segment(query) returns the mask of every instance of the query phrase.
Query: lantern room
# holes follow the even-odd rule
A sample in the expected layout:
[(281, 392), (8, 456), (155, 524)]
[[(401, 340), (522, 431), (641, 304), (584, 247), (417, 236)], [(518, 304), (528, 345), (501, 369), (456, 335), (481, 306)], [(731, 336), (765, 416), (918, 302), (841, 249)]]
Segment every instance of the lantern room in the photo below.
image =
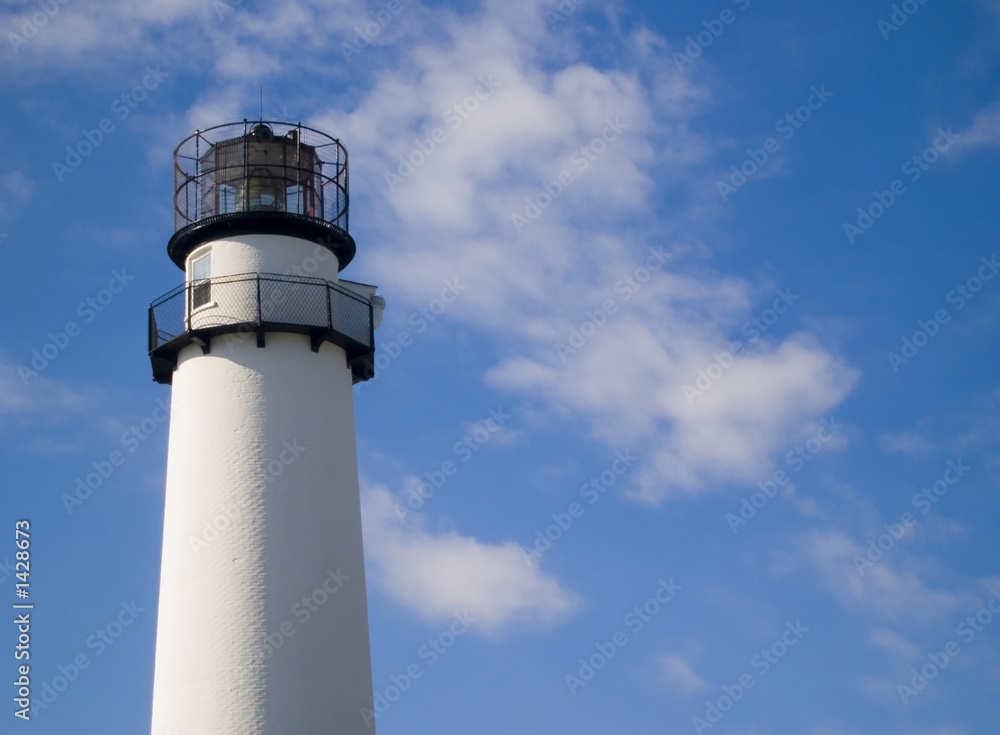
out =
[(342, 270), (355, 255), (355, 243), (348, 233), (349, 194), (347, 152), (338, 140), (305, 125), (270, 121), (242, 120), (197, 131), (179, 144), (174, 155), (174, 199), (175, 233), (167, 247), (171, 258), (183, 270), (186, 257), (200, 244), (221, 237), (251, 233), (284, 234), (320, 242), (336, 254)]

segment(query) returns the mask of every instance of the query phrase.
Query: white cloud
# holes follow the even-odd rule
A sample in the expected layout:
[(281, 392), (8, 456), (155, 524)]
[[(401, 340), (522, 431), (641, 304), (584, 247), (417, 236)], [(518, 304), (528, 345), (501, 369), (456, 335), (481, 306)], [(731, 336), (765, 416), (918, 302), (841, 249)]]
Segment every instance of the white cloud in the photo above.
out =
[(683, 695), (689, 695), (703, 690), (708, 687), (707, 682), (695, 673), (688, 662), (680, 654), (663, 654), (658, 660), (660, 664), (664, 680), (668, 687)]
[[(5, 35), (0, 54), (25, 72), (16, 82), (25, 82), (50, 72), (77, 73), (101, 69), (110, 80), (135, 71), (132, 67), (137, 56), (161, 64), (170, 71), (214, 69), (220, 82), (246, 83), (247, 91), (273, 72), (282, 71), (299, 75), (306, 71), (321, 81), (330, 71), (319, 72), (327, 49), (343, 61), (338, 44), (354, 36), (354, 27), (371, 19), (367, 4), (359, 0), (287, 0), (277, 4), (254, 4), (252, 11), (244, 0), (74, 0), (58, 4), (57, 11), (39, 28), (32, 23), (32, 14), (39, 7), (33, 2), (18, 8), (0, 7), (0, 24), (21, 37), (15, 42)], [(290, 50), (301, 52), (304, 48), (314, 52), (315, 64), (287, 70), (284, 63)]]
[[(600, 67), (581, 61), (583, 18), (554, 35), (547, 30), (543, 0), (491, 1), (464, 15), (411, 3), (363, 53), (344, 61), (338, 47), (367, 16), (360, 0), (289, 2), (252, 14), (239, 7), (221, 17), (205, 4), (117, 0), (103, 5), (77, 0), (55, 21), (80, 27), (67, 44), (52, 26), (21, 51), (40, 67), (114, 59), (169, 25), (177, 44), (163, 64), (172, 73), (189, 65), (213, 65), (220, 85), (203, 93), (187, 114), (193, 128), (253, 110), (258, 76), (266, 83), (313, 73), (317, 83), (350, 73), (371, 82), (347, 110), (339, 100), (308, 118), (346, 141), (351, 154), (353, 222), (367, 222), (364, 267), (395, 304), (421, 306), (437, 295), (442, 279), (460, 277), (470, 288), (448, 315), (495, 337), (508, 353), (486, 376), (491, 385), (539, 401), (548, 412), (580, 416), (595, 439), (617, 446), (627, 442), (645, 461), (635, 476), (637, 497), (651, 504), (727, 482), (751, 482), (769, 473), (774, 453), (809, 435), (817, 419), (846, 397), (858, 374), (809, 334), (796, 334), (780, 343), (760, 342), (693, 405), (684, 398), (683, 388), (725, 348), (760, 296), (760, 286), (710, 270), (687, 253), (707, 252), (717, 205), (714, 191), (690, 196), (668, 212), (652, 205), (651, 197), (686, 179), (703, 179), (716, 145), (697, 130), (698, 117), (711, 101), (709, 89), (674, 67), (666, 40), (640, 27), (621, 37), (616, 61)], [(620, 312), (573, 358), (562, 363), (553, 347), (609, 298), (616, 299)], [(676, 253), (628, 303), (614, 286), (649, 257), (650, 244)], [(529, 200), (543, 201), (558, 192), (533, 223), (518, 230), (511, 215), (524, 216)], [(317, 49), (304, 70), (285, 68), (285, 50)], [(391, 189), (385, 173), (400, 175), (400, 159), (415, 153), (413, 174)], [(572, 182), (554, 186), (563, 172), (573, 173)], [(458, 104), (462, 115), (446, 116)]]
[(388, 490), (382, 487), (368, 487), (363, 491), (363, 510), (366, 558), (374, 569), (373, 580), (395, 601), (412, 610), (429, 622), (444, 622), (458, 611), (467, 610), (476, 620), (476, 628), (492, 636), (515, 624), (549, 627), (566, 618), (576, 608), (576, 597), (563, 589), (555, 578), (528, 564), (518, 544), (514, 542), (488, 544), (453, 531), (436, 534), (428, 531), (420, 518), (410, 514), (403, 525), (394, 506), (396, 501)]
[(30, 370), (30, 359), (24, 364), (16, 364), (0, 354), (0, 434), (5, 442), (33, 455), (76, 455), (85, 451), (95, 440), (118, 436), (123, 427), (104, 413), (105, 407), (110, 404), (106, 391), (92, 386), (84, 388), (69, 385)]
[(34, 182), (18, 171), (9, 171), (0, 176), (0, 219), (4, 219), (12, 215), (12, 209), (16, 210), (20, 205), (30, 200), (34, 189)]
[(955, 145), (957, 150), (966, 151), (984, 147), (994, 147), (1000, 145), (1000, 104), (995, 104), (976, 114), (968, 129), (960, 133), (960, 137)]
[(805, 335), (794, 336), (777, 348), (736, 358), (731, 368), (701, 396), (688, 401), (683, 385), (694, 384), (696, 373), (714, 362), (711, 348), (680, 332), (688, 326), (668, 323), (651, 313), (646, 318), (622, 317), (616, 330), (604, 330), (562, 367), (556, 360), (518, 358), (507, 362), (488, 374), (491, 382), (500, 387), (519, 390), (556, 404), (565, 405), (591, 418), (593, 434), (610, 443), (624, 443), (645, 457), (638, 474), (638, 497), (652, 504), (681, 493), (701, 492), (713, 481), (739, 480), (750, 482), (770, 475), (770, 454), (814, 433), (814, 418), (829, 412), (851, 389), (857, 374)]
[[(809, 334), (797, 334), (776, 345), (761, 341), (692, 406), (682, 389), (725, 348), (757, 299), (755, 286), (677, 257), (666, 262), (632, 299), (614, 288), (649, 257), (647, 233), (704, 229), (686, 211), (664, 216), (652, 213), (650, 193), (685, 174), (697, 176), (713, 145), (691, 130), (708, 97), (705, 91), (649, 51), (664, 42), (639, 31), (623, 41), (627, 52), (616, 69), (600, 69), (572, 60), (572, 44), (551, 36), (536, 44), (544, 21), (541, 3), (521, 2), (513, 19), (509, 7), (487, 2), (482, 13), (461, 19), (448, 16), (433, 47), (416, 45), (394, 69), (386, 69), (352, 111), (330, 110), (319, 121), (351, 143), (353, 185), (369, 203), (380, 234), (366, 245), (368, 268), (396, 303), (425, 304), (445, 278), (459, 276), (470, 288), (448, 314), (504, 339), (511, 354), (486, 374), (490, 385), (540, 401), (550, 412), (582, 416), (594, 437), (616, 446), (629, 445), (647, 460), (636, 476), (639, 498), (654, 504), (677, 494), (700, 492), (721, 481), (752, 481), (769, 474), (773, 453), (814, 431), (816, 420), (837, 405), (856, 383), (857, 373)], [(554, 348), (611, 297), (620, 307), (595, 337), (564, 362)], [(617, 118), (629, 126), (580, 172), (572, 155)], [(500, 84), (453, 128), (441, 112), (468, 99), (483, 76)], [(559, 195), (519, 234), (511, 214), (525, 215), (527, 198), (536, 199), (547, 187)], [(680, 253), (690, 249), (685, 238), (663, 235), (654, 244)], [(561, 171), (573, 171), (573, 183), (554, 188)], [(413, 170), (400, 166), (412, 154)], [(436, 129), (445, 137), (431, 144)]]
[(921, 653), (919, 648), (911, 643), (894, 631), (887, 629), (876, 629), (871, 632), (869, 636), (870, 642), (900, 658), (907, 660), (914, 660), (920, 657)]
[(934, 445), (917, 434), (910, 432), (900, 432), (891, 434), (884, 434), (878, 437), (878, 444), (884, 451), (905, 454), (912, 456), (917, 456), (930, 453), (935, 449)]
[[(892, 620), (915, 619), (920, 621), (941, 619), (971, 601), (968, 596), (948, 591), (929, 589), (915, 571), (896, 571), (904, 562), (898, 558), (903, 550), (893, 548), (886, 554), (895, 553), (897, 558), (883, 558), (860, 574), (854, 562), (855, 557), (865, 558), (866, 550), (842, 533), (831, 531), (814, 531), (802, 537), (801, 548), (805, 556), (819, 574), (820, 582), (828, 588), (843, 605)], [(883, 636), (880, 640), (886, 644), (889, 640)]]
[(30, 364), (16, 364), (0, 355), (0, 413), (9, 425), (12, 421), (22, 426), (28, 422), (59, 423), (71, 417), (76, 418), (92, 406), (93, 402), (82, 394), (63, 384), (49, 379), (31, 369)]
[(488, 444), (495, 447), (499, 446), (506, 447), (518, 443), (524, 435), (524, 431), (514, 430), (507, 426), (499, 424), (495, 419), (489, 417), (477, 421), (464, 424), (464, 437), (471, 438), (473, 444), (480, 446)]

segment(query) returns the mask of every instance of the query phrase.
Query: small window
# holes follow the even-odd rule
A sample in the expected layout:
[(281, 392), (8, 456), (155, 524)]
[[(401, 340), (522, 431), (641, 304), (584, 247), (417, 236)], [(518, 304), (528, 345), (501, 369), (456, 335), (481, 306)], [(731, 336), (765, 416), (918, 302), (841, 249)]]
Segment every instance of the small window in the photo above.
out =
[(286, 186), (286, 211), (290, 213), (303, 214), (303, 187), (299, 185)]
[(209, 252), (196, 258), (191, 261), (191, 308), (195, 309), (211, 302), (211, 253)]
[(236, 188), (230, 185), (223, 184), (219, 186), (219, 204), (218, 213), (221, 214), (231, 213), (236, 211)]

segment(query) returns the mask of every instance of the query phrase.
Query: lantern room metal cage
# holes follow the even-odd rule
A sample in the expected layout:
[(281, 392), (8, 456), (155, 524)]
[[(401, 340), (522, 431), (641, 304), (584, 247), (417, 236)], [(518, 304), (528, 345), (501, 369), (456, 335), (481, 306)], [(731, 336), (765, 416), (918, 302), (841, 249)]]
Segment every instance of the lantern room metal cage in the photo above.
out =
[(241, 120), (199, 130), (181, 142), (174, 152), (174, 207), (175, 233), (167, 247), (171, 259), (183, 270), (186, 257), (201, 243), (228, 234), (287, 234), (314, 240), (335, 252), (342, 270), (355, 255), (356, 245), (348, 233), (349, 217), (348, 153), (339, 140), (319, 130), (299, 123)]

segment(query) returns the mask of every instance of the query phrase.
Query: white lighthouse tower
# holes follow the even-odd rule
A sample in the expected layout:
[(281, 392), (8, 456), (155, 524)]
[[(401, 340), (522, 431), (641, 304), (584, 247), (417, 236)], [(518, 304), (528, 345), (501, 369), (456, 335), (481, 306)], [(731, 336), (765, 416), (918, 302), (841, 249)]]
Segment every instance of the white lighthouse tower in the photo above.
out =
[(172, 393), (152, 721), (152, 735), (371, 735), (372, 686), (352, 386), (373, 376), (374, 334), (384, 303), (371, 286), (339, 280), (339, 272), (354, 258), (355, 244), (348, 232), (348, 154), (337, 139), (301, 124), (241, 121), (199, 131), (182, 142), (175, 151), (175, 232), (168, 245), (169, 258), (186, 273), (184, 284), (152, 303), (149, 313), (149, 347), (155, 381), (172, 384)]

